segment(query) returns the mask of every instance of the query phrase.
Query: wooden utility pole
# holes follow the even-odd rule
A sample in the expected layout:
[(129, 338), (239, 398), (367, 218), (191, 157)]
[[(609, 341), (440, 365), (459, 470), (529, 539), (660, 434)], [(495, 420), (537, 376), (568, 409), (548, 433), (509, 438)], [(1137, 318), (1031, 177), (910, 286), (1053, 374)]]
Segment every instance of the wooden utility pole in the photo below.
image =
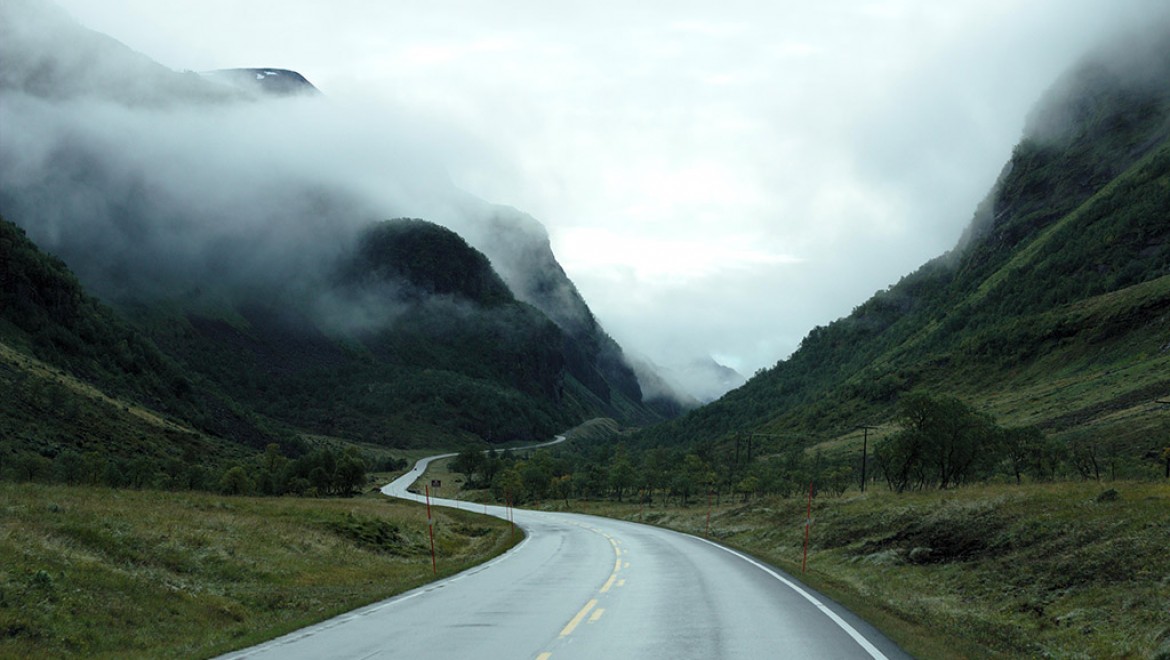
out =
[(876, 430), (877, 427), (865, 425), (861, 425), (856, 428), (863, 429), (864, 433), (863, 438), (863, 455), (861, 465), (861, 492), (864, 493), (867, 479), (867, 453), (868, 431), (872, 429)]

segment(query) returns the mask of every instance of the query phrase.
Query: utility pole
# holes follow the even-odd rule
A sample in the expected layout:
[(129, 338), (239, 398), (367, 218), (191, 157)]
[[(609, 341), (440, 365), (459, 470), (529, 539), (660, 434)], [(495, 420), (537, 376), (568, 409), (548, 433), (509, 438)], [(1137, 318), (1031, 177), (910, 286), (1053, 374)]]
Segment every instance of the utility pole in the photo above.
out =
[(861, 465), (861, 492), (864, 493), (865, 491), (867, 476), (866, 477), (867, 465), (867, 455), (868, 431), (872, 429), (876, 430), (877, 427), (865, 425), (861, 425), (855, 428), (863, 429), (863, 455)]

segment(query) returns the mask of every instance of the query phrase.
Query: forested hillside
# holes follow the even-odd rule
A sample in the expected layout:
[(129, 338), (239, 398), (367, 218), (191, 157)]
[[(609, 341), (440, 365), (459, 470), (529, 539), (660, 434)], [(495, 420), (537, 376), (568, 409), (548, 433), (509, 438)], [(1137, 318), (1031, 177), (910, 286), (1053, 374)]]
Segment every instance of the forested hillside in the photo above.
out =
[(1166, 408), (1155, 401), (1170, 394), (1170, 109), (1170, 37), (1165, 32), (1129, 43), (1124, 53), (1103, 52), (1086, 59), (1051, 89), (1031, 115), (1024, 135), (957, 247), (857, 306), (851, 315), (809, 332), (796, 352), (719, 401), (636, 436), (638, 444), (728, 449), (751, 437), (764, 453), (795, 447), (859, 450), (863, 424), (880, 437), (894, 432), (899, 400), (914, 390), (955, 397), (1010, 426), (1033, 425), (1047, 435), (1122, 459), (1131, 466), (1156, 465), (1164, 440)]
[[(58, 438), (81, 434), (78, 417), (51, 413), (75, 388), (90, 388), (119, 408), (141, 407), (157, 418), (207, 440), (255, 451), (274, 443), (291, 458), (307, 450), (301, 438), (360, 441), (393, 448), (542, 440), (589, 417), (605, 416), (636, 425), (658, 421), (666, 411), (648, 407), (631, 369), (556, 261), (540, 222), (473, 198), (424, 167), (402, 166), (376, 185), (396, 191), (384, 198), (325, 167), (272, 154), (314, 152), (313, 136), (265, 129), (273, 124), (322, 119), (331, 111), (321, 94), (271, 94), (256, 85), (235, 88), (218, 77), (170, 71), (106, 36), (84, 28), (57, 9), (22, 0), (0, 8), (4, 69), (0, 89), (5, 130), (0, 136), (0, 210), (4, 215), (4, 306), (0, 310), (8, 385), (19, 391), (0, 406), (13, 434), (4, 436), (13, 449), (54, 457)], [(77, 387), (57, 391), (48, 409), (17, 411), (29, 389), (21, 385), (37, 371), (57, 371)], [(402, 206), (426, 208), (442, 216), (443, 225), (416, 219), (382, 220)], [(265, 68), (250, 73), (312, 86), (295, 72)], [(371, 153), (370, 162), (400, 158), (397, 153)], [(350, 178), (375, 177), (366, 167), (354, 167)]]

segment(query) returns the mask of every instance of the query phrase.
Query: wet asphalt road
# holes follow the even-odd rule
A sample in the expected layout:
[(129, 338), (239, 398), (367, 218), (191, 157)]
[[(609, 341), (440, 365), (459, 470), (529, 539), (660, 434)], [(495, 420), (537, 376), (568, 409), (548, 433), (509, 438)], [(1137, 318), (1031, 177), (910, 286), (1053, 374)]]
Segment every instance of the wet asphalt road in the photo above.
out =
[[(767, 565), (703, 539), (640, 524), (575, 514), (513, 510), (513, 518), (529, 535), (512, 551), (480, 567), (257, 646), (222, 657), (301, 659), (453, 658), (562, 660), (610, 658), (632, 658), (653, 660), (759, 658), (907, 658), (899, 648), (858, 617)], [(383, 490), (389, 495), (418, 499), (405, 489), (425, 470), (425, 461)], [(448, 500), (432, 502), (482, 512), (484, 506)], [(488, 512), (504, 518), (503, 507), (487, 507)]]

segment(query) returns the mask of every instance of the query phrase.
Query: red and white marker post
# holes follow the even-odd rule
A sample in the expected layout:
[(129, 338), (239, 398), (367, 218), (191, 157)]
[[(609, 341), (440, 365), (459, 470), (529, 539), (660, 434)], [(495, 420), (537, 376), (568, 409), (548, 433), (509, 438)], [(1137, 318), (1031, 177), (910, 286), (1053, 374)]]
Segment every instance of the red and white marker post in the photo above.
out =
[(429, 486), (424, 486), (426, 495), (427, 513), (427, 518), (431, 549), (433, 574), (437, 575), (437, 564), (435, 552), (433, 522), (429, 490), (430, 490)]
[(803, 554), (802, 565), (802, 575), (806, 570), (809, 540), (809, 535), (811, 524), (811, 504), (813, 493), (813, 482), (810, 481), (808, 501), (808, 506), (806, 515), (806, 519)]

